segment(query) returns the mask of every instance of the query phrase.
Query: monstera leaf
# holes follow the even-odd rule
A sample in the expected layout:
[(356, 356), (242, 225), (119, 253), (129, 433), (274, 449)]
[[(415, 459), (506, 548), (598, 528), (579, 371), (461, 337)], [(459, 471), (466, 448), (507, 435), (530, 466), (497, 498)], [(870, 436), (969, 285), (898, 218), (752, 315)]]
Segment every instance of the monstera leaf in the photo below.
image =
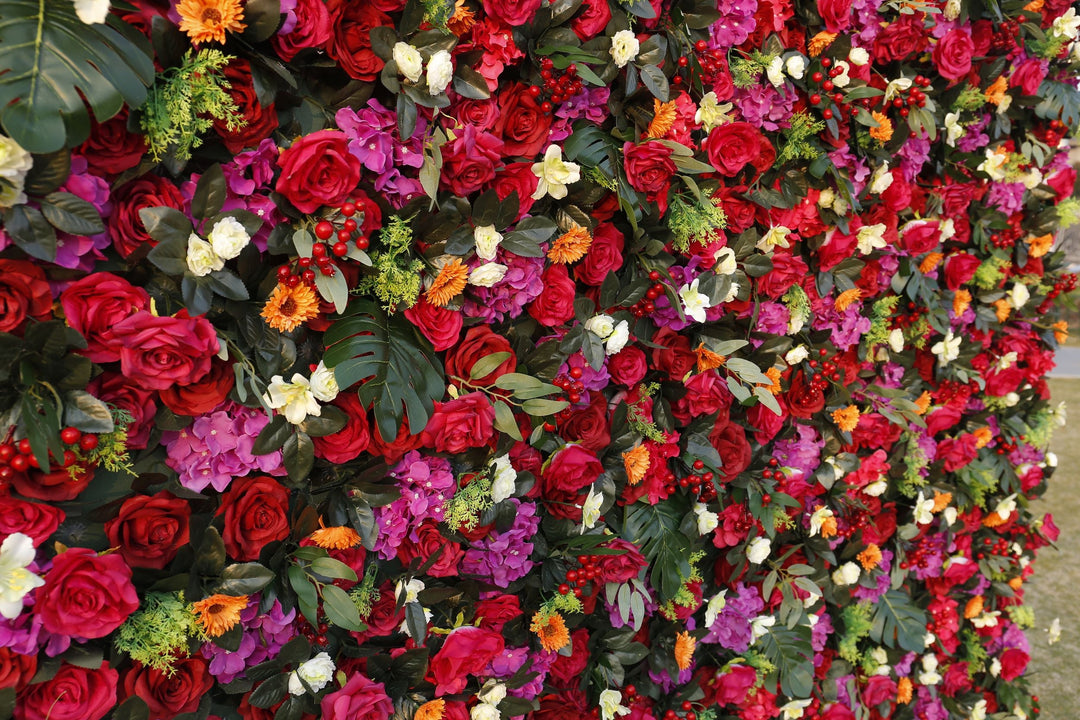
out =
[(418, 334), (415, 328), (400, 316), (390, 316), (371, 300), (357, 300), (350, 304), (345, 316), (333, 324), (325, 334), (327, 349), (324, 362), (334, 369), (338, 384), (343, 388), (365, 380), (359, 388), (359, 397), (365, 406), (372, 406), (381, 436), (389, 442), (396, 436), (407, 413), (411, 433), (417, 434), (425, 427), (432, 413), (435, 401), (441, 399), (445, 391), (442, 366), (428, 342)]
[(0, 126), (24, 149), (33, 153), (48, 153), (77, 145), (88, 137), (91, 125), (87, 104), (100, 123), (118, 113), (126, 101), (133, 108), (142, 103), (155, 74), (148, 42), (136, 30), (111, 14), (105, 24), (86, 25), (76, 16), (73, 3), (41, 0), (0, 0)]

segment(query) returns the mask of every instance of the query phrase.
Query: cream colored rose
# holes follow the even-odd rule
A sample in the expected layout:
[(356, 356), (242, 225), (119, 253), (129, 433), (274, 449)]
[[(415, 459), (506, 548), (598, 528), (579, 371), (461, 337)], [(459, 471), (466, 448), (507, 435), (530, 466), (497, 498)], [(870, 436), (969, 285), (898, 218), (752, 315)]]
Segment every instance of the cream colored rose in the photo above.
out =
[(499, 263), (489, 262), (472, 270), (469, 276), (469, 283), (478, 287), (491, 287), (503, 279), (507, 271), (507, 266)]
[(208, 239), (215, 253), (225, 261), (237, 257), (240, 253), (250, 242), (251, 238), (241, 223), (233, 217), (226, 217), (216, 222), (208, 235)]
[(423, 60), (419, 51), (407, 43), (398, 41), (393, 48), (393, 58), (398, 68), (399, 72), (409, 80), (414, 83), (418, 82), (423, 70)]
[(474, 243), (477, 256), (484, 260), (489, 261), (494, 260), (500, 243), (503, 239), (503, 235), (499, 232), (491, 225), (474, 227)]
[(427, 67), (427, 80), (428, 90), (431, 95), (437, 95), (444, 92), (453, 78), (453, 65), (450, 53), (444, 50), (439, 50), (429, 59)]
[(629, 62), (635, 59), (640, 49), (640, 43), (632, 31), (628, 30), (620, 30), (612, 38), (612, 46), (610, 52), (618, 68), (625, 67)]
[(197, 277), (203, 277), (224, 267), (224, 262), (215, 252), (210, 243), (192, 233), (188, 240), (186, 259), (190, 272)]

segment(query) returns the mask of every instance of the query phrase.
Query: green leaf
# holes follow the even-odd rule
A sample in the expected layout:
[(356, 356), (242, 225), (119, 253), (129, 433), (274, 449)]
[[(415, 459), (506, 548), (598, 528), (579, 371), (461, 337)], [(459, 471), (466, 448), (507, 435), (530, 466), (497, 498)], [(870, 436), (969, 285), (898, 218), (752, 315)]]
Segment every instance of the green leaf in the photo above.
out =
[(538, 417), (544, 417), (553, 415), (565, 409), (570, 405), (567, 401), (560, 401), (541, 399), (530, 399), (522, 402), (522, 410), (530, 415)]
[(284, 464), (290, 479), (294, 482), (298, 483), (304, 480), (310, 472), (314, 463), (314, 447), (313, 442), (307, 434), (298, 430), (286, 440), (282, 449)]
[(647, 65), (640, 68), (640, 74), (643, 83), (655, 97), (663, 102), (669, 101), (669, 86), (668, 81), (662, 70), (654, 65)]
[(252, 451), (254, 455), (265, 455), (280, 449), (293, 432), (295, 428), (282, 416), (277, 414), (260, 432), (255, 441)]
[(510, 436), (514, 439), (519, 441), (523, 440), (520, 429), (509, 406), (503, 400), (498, 400), (494, 404), (495, 414), (494, 426), (496, 430)]
[(252, 706), (260, 708), (270, 708), (277, 704), (288, 693), (288, 674), (279, 674), (264, 681), (254, 689), (248, 697), (248, 701)]
[(334, 275), (330, 276), (324, 275), (320, 272), (316, 272), (315, 282), (320, 295), (327, 301), (334, 304), (336, 311), (340, 314), (345, 312), (349, 295), (349, 289), (344, 274), (339, 270), (335, 270)]
[(434, 402), (442, 398), (445, 392), (442, 366), (427, 340), (419, 336), (414, 326), (399, 315), (390, 316), (376, 303), (366, 298), (351, 302), (346, 315), (331, 326), (323, 338), (327, 348), (324, 360), (328, 366), (333, 368), (340, 387), (347, 388), (364, 380), (358, 390), (359, 398), (365, 406), (372, 406), (381, 436), (385, 438), (394, 438), (407, 415), (411, 434), (418, 434), (426, 425), (434, 408)]
[(114, 431), (114, 423), (107, 405), (96, 397), (82, 390), (71, 390), (65, 396), (63, 419), (65, 425), (72, 426), (84, 432), (91, 433), (108, 433)]
[(405, 605), (407, 627), (410, 635), (419, 646), (423, 646), (427, 633), (427, 620), (422, 606), (417, 602), (410, 602)]
[[(150, 716), (149, 708), (146, 702), (141, 698), (136, 695), (132, 695), (122, 702), (113, 712), (112, 716), (113, 720), (148, 720)], [(14, 701), (14, 688), (9, 688), (12, 692), (12, 701)], [(6, 717), (11, 715), (2, 715)]]
[(287, 570), (287, 574), (290, 585), (296, 593), (299, 607), (305, 618), (311, 623), (317, 625), (318, 607), (317, 609), (318, 598), (316, 589), (302, 569), (295, 565), (290, 565)]
[(335, 579), (343, 579), (355, 582), (358, 580), (356, 572), (350, 567), (344, 563), (335, 559), (328, 557), (321, 557), (313, 560), (311, 564), (311, 571), (323, 577)]
[(313, 437), (321, 437), (335, 433), (344, 428), (348, 422), (348, 415), (342, 410), (336, 406), (328, 405), (321, 408), (321, 416), (310, 415), (298, 426), (301, 431)]
[(17, 205), (4, 213), (3, 218), (4, 229), (18, 247), (32, 257), (50, 262), (56, 258), (57, 240), (55, 231), (39, 210), (25, 205)]
[(243, 37), (257, 43), (267, 40), (274, 35), (282, 21), (280, 0), (248, 0), (244, 5), (244, 19), (246, 27), (243, 33)]
[(500, 366), (503, 362), (512, 357), (512, 353), (505, 351), (488, 354), (478, 359), (473, 365), (469, 372), (469, 379), (474, 380), (478, 378), (484, 378)]
[(206, 284), (214, 293), (230, 300), (241, 301), (248, 300), (250, 296), (242, 280), (229, 270), (218, 270), (210, 273), (205, 279)]
[(215, 592), (233, 596), (250, 595), (262, 590), (276, 577), (275, 573), (257, 562), (249, 562), (247, 563), (236, 563), (226, 566), (221, 574), (222, 580), (218, 585)]
[(357, 607), (343, 590), (333, 585), (324, 585), (322, 589), (323, 607), (328, 620), (335, 625), (347, 630), (362, 631), (365, 627), (361, 621)]
[(90, 110), (98, 122), (104, 122), (118, 113), (126, 102), (131, 107), (139, 107), (145, 99), (155, 71), (147, 41), (139, 32), (111, 13), (104, 24), (89, 25), (79, 20), (72, 3), (19, 0), (0, 0), (0, 122), (6, 134), (31, 153), (48, 153), (78, 145), (89, 136), (91, 124)]
[(104, 232), (104, 225), (98, 212), (93, 205), (79, 197), (67, 192), (53, 192), (44, 198), (41, 203), (41, 210), (46, 220), (56, 229), (70, 234), (83, 236), (94, 235)]
[(139, 216), (148, 234), (158, 243), (169, 242), (174, 243), (181, 242), (186, 254), (187, 240), (194, 229), (189, 219), (181, 212), (174, 208), (166, 206), (143, 208), (139, 210)]
[(926, 622), (926, 615), (924, 610), (914, 605), (910, 596), (900, 590), (892, 589), (877, 601), (870, 634), (872, 639), (889, 647), (899, 647), (912, 652), (922, 652), (925, 648), (924, 642)]
[(791, 629), (778, 624), (767, 628), (757, 643), (765, 655), (776, 668), (779, 678), (781, 691), (790, 698), (809, 698), (813, 690), (813, 660), (814, 654), (811, 642), (811, 627), (807, 624)]
[(454, 89), (457, 94), (467, 98), (482, 100), (491, 97), (485, 78), (478, 72), (467, 65), (462, 64), (457, 68), (453, 82)]
[[(192, 215), (199, 219), (204, 219), (221, 213), (226, 197), (227, 190), (223, 171), (220, 164), (214, 163), (199, 178), (191, 203)], [(250, 9), (252, 3), (250, 1), (244, 10)]]

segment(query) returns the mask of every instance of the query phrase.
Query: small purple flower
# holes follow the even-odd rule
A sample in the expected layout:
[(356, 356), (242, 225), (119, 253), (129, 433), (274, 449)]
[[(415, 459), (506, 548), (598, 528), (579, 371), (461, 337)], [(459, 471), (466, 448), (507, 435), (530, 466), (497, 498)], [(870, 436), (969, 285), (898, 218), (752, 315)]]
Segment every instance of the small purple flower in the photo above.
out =
[(517, 509), (512, 526), (504, 532), (493, 531), (466, 551), (461, 567), (462, 574), (476, 576), (501, 588), (507, 588), (511, 582), (526, 576), (535, 564), (529, 559), (534, 547), (528, 540), (537, 534), (540, 519), (536, 517), (536, 506), (532, 503), (525, 503), (515, 499), (510, 499)]

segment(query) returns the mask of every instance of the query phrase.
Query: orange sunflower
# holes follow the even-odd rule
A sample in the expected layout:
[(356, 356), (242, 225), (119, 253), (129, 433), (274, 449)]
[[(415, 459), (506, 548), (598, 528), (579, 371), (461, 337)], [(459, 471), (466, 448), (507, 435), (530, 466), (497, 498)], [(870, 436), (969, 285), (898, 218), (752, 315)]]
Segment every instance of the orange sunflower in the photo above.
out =
[(319, 300), (313, 289), (307, 285), (302, 283), (294, 287), (289, 287), (283, 284), (278, 284), (265, 305), (261, 315), (272, 328), (285, 332), (290, 331), (307, 321), (316, 317), (319, 313)]
[(218, 637), (232, 629), (240, 620), (240, 613), (248, 605), (248, 595), (232, 596), (220, 594), (215, 594), (195, 603), (191, 606), (204, 630), (209, 637)]
[(242, 20), (244, 14), (241, 0), (182, 0), (176, 8), (181, 18), (179, 28), (188, 35), (193, 43), (215, 42), (220, 44), (225, 42), (226, 32), (241, 33), (246, 27)]

